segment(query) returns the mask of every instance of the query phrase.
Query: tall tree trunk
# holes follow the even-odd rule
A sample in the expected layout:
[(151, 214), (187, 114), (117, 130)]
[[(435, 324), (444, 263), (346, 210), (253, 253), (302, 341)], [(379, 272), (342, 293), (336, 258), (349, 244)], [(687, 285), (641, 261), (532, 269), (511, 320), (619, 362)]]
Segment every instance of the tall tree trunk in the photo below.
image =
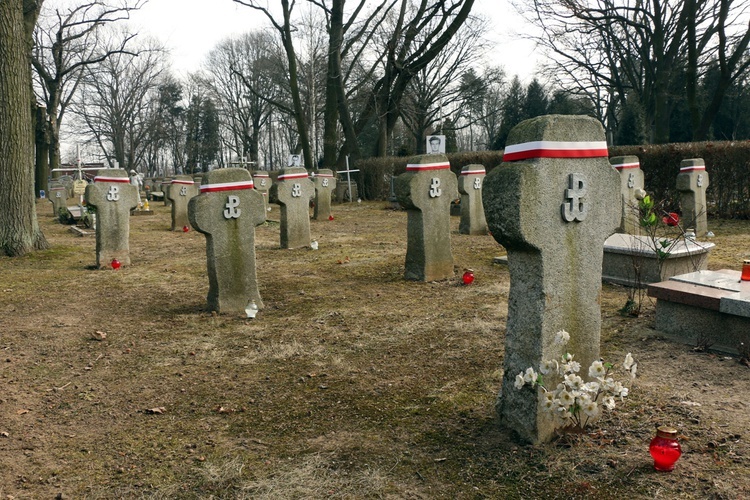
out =
[(32, 96), (30, 55), (31, 35), (43, 0), (3, 0), (0, 4), (0, 97), (0, 122), (2, 126), (0, 134), (0, 251), (9, 256), (18, 256), (49, 246), (39, 227), (36, 215), (34, 188), (34, 134), (31, 111)]
[(49, 137), (46, 118), (46, 107), (37, 105), (35, 111), (35, 149), (36, 153), (35, 172), (35, 196), (42, 190), (47, 190), (47, 181), (50, 175), (49, 160)]
[(326, 98), (324, 112), (323, 157), (323, 168), (331, 168), (335, 167), (338, 148), (338, 126), (339, 114), (338, 99), (339, 94), (337, 86), (341, 83), (340, 73), (341, 69), (341, 48), (343, 41), (343, 12), (345, 0), (333, 0), (330, 19), (329, 40), (326, 88)]

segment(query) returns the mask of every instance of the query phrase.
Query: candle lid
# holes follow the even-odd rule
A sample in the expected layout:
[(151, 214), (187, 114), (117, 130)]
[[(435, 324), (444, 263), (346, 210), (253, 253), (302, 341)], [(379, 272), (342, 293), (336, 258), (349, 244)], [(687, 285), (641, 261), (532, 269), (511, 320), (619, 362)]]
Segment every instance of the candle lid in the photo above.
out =
[(657, 436), (660, 437), (670, 439), (676, 439), (677, 435), (677, 430), (671, 427), (665, 426), (661, 426), (657, 428)]

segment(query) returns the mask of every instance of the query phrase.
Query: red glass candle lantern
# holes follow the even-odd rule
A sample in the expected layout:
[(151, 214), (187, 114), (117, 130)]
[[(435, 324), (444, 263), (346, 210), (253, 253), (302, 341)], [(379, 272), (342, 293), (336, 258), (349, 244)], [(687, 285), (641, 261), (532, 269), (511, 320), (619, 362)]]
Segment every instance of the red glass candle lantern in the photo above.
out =
[(657, 435), (652, 440), (649, 447), (650, 453), (654, 460), (654, 466), (657, 471), (673, 471), (676, 461), (681, 457), (681, 448), (677, 438), (677, 430), (670, 427), (662, 426), (657, 428)]
[(744, 260), (743, 263), (741, 278), (741, 281), (750, 281), (750, 260)]
[(184, 227), (183, 225), (182, 231), (184, 232), (188, 232), (190, 230), (189, 226), (185, 225)]
[(333, 215), (329, 215), (329, 221), (333, 221), (334, 220), (334, 216)]
[(117, 259), (113, 259), (111, 262), (111, 266), (113, 270), (116, 270), (120, 268), (121, 266), (121, 264), (119, 260)]
[(462, 277), (462, 281), (464, 285), (470, 285), (474, 280), (474, 275), (473, 271), (469, 269), (465, 271)]

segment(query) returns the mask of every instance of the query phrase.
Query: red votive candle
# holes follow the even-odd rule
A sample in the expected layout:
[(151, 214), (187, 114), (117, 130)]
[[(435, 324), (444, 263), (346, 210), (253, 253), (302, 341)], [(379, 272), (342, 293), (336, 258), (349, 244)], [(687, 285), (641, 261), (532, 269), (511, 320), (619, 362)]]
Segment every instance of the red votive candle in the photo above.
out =
[(654, 466), (657, 471), (673, 471), (676, 461), (681, 457), (681, 448), (677, 438), (677, 430), (673, 428), (663, 426), (657, 428), (657, 435), (652, 440), (649, 447), (650, 453), (654, 460)]
[(741, 277), (741, 281), (750, 281), (750, 260), (743, 260), (743, 265)]

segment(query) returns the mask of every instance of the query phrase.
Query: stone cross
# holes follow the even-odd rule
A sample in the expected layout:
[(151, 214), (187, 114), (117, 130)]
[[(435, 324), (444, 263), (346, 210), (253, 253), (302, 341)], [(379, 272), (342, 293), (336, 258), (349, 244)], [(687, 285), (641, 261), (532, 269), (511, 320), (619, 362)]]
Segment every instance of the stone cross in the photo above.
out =
[(638, 156), (619, 156), (610, 158), (610, 164), (620, 173), (620, 188), (622, 199), (622, 212), (620, 226), (617, 232), (628, 234), (639, 234), (640, 230), (639, 201), (636, 197), (636, 193), (644, 190), (644, 174), (640, 167)]
[(188, 206), (190, 199), (199, 194), (199, 187), (189, 175), (177, 175), (170, 183), (169, 197), (171, 201), (171, 218), (172, 220), (171, 231), (182, 231), (183, 227), (189, 225)]
[(59, 217), (61, 209), (65, 209), (67, 206), (67, 200), (68, 190), (61, 182), (55, 181), (51, 181), (48, 186), (48, 197), (52, 204), (54, 217)]
[(266, 213), (268, 209), (268, 201), (269, 191), (271, 187), (272, 183), (270, 176), (267, 172), (262, 171), (258, 171), (252, 174), (253, 179), (255, 188), (258, 191), (263, 195), (264, 203), (264, 213)]
[(461, 217), (459, 227), (459, 234), (480, 235), (484, 235), (488, 233), (482, 200), (482, 185), (486, 172), (483, 165), (472, 164), (463, 167), (458, 182), (458, 189), (461, 196)]
[(608, 152), (603, 127), (597, 120), (583, 116), (548, 115), (520, 122), (510, 133), (501, 166), (492, 170), (485, 180), (484, 206), (489, 228), (494, 238), (508, 250), (510, 286), (504, 360), (504, 371), (499, 408), (501, 421), (519, 434), (522, 439), (534, 442), (548, 441), (553, 435), (554, 428), (552, 416), (542, 408), (541, 396), (525, 387), (520, 391), (513, 386), (517, 374), (529, 367), (538, 370), (542, 360), (558, 359), (564, 352), (552, 341), (559, 330), (570, 332), (570, 342), (565, 348), (581, 365), (584, 378), (592, 361), (599, 359), (603, 244), (620, 223), (619, 175), (607, 160)]
[(707, 218), (706, 191), (709, 185), (709, 177), (705, 167), (705, 161), (701, 158), (682, 160), (679, 173), (677, 177), (676, 187), (680, 194), (680, 204), (682, 215), (683, 227), (687, 228), (691, 227), (695, 229), (695, 233), (698, 238), (704, 236), (708, 233)]
[(313, 176), (313, 181), (315, 189), (314, 207), (313, 218), (317, 220), (324, 220), (329, 218), (331, 214), (331, 198), (337, 182), (332, 170), (328, 169), (321, 169)]
[(243, 313), (248, 305), (254, 302), (259, 309), (263, 307), (257, 284), (255, 249), (255, 227), (266, 221), (262, 195), (254, 189), (251, 175), (247, 170), (239, 168), (214, 169), (203, 175), (199, 195), (192, 198), (188, 205), (188, 213), (191, 225), (206, 236), (207, 273), (209, 280), (209, 289), (207, 297), (208, 309), (220, 313)]
[(458, 197), (456, 176), (450, 169), (450, 163), (444, 154), (416, 156), (410, 159), (405, 172), (397, 177), (395, 187), (398, 201), (407, 211), (407, 248), (404, 278), (410, 280), (431, 281), (449, 278), (454, 275), (450, 236), (450, 203)]
[(129, 224), (130, 210), (134, 209), (138, 203), (137, 188), (131, 184), (127, 172), (123, 169), (99, 169), (93, 183), (86, 186), (85, 193), (85, 199), (87, 204), (95, 207), (97, 219), (96, 226), (96, 265), (101, 269), (111, 268), (112, 259), (117, 259), (122, 266), (130, 265), (129, 246)]
[(307, 170), (303, 167), (289, 167), (282, 169), (277, 179), (277, 196), (280, 207), (280, 248), (291, 249), (311, 246), (309, 207), (309, 201), (314, 195), (314, 183), (309, 180)]
[(164, 206), (171, 206), (172, 202), (169, 197), (169, 193), (171, 182), (175, 177), (167, 177), (162, 181), (161, 188), (163, 194), (163, 198)]

